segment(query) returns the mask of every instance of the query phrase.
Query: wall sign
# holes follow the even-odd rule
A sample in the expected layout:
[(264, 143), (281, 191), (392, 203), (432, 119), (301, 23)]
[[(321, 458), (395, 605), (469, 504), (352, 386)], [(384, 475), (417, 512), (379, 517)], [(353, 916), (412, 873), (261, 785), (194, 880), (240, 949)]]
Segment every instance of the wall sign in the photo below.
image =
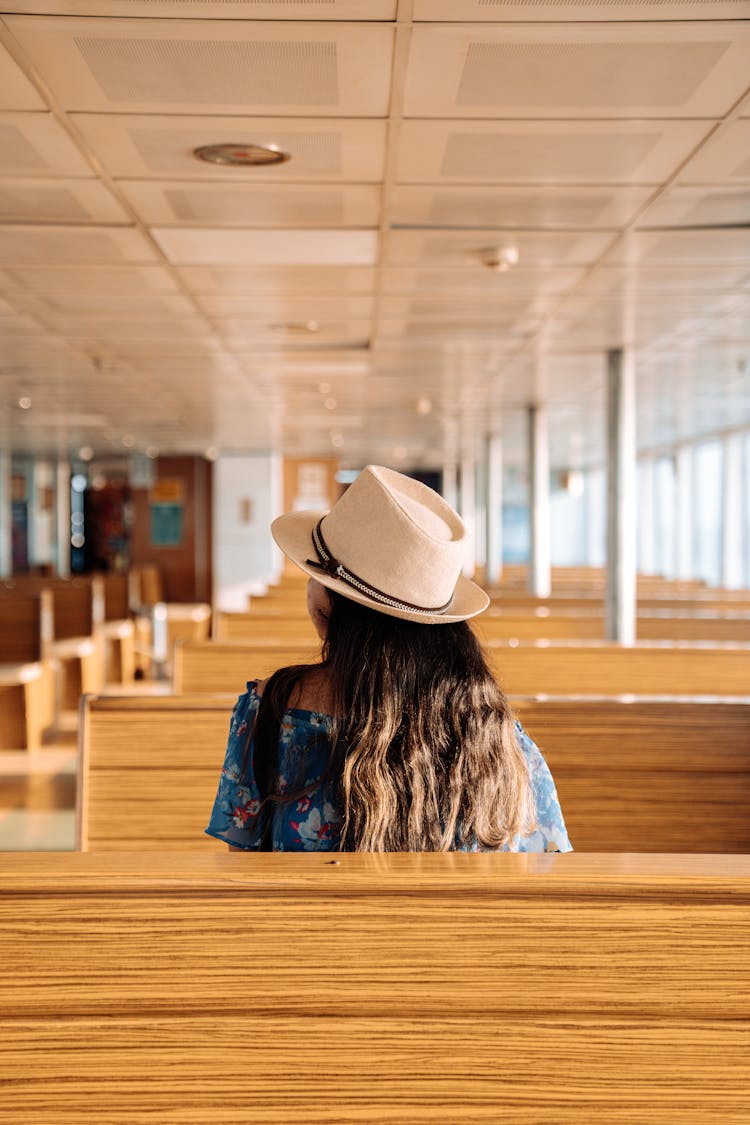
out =
[(150, 537), (152, 546), (161, 547), (180, 547), (183, 541), (184, 503), (183, 482), (179, 479), (159, 479), (151, 488), (149, 494), (150, 520)]

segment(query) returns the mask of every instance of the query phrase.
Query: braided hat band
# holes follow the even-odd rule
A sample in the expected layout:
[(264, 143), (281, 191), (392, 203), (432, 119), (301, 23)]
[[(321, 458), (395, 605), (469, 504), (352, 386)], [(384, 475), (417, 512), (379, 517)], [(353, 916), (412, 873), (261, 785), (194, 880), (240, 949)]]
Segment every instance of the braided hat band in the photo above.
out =
[(398, 600), (367, 583), (359, 577), (346, 569), (330, 552), (325, 543), (321, 529), (322, 517), (312, 530), (313, 544), (318, 555), (318, 561), (307, 559), (306, 564), (334, 578), (338, 578), (381, 604), (386, 605), (394, 609), (433, 615), (443, 613), (450, 607), (453, 598), (440, 607), (425, 607)]

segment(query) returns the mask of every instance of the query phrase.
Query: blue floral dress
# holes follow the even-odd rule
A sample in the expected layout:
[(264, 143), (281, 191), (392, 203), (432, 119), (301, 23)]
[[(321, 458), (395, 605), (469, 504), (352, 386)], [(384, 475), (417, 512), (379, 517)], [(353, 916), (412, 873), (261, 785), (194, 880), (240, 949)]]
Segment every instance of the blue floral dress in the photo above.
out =
[[(212, 813), (205, 833), (238, 848), (257, 851), (260, 843), (260, 794), (253, 773), (253, 749), (251, 744), (245, 773), (242, 766), (248, 731), (255, 721), (260, 700), (256, 692), (257, 681), (252, 681), (238, 700), (232, 715), (224, 764)], [(272, 846), (274, 851), (339, 850), (341, 817), (336, 804), (332, 779), (328, 779), (310, 794), (288, 805), (273, 806)], [(313, 784), (324, 772), (329, 750), (327, 739), (328, 716), (307, 710), (289, 709), (282, 719), (279, 746), (280, 787), (282, 792), (291, 784), (297, 789)], [(552, 776), (542, 754), (520, 725), (516, 724), (517, 738), (527, 760), (537, 804), (538, 827), (532, 835), (515, 837), (512, 847), (504, 846), (503, 851), (534, 852), (572, 852)], [(301, 783), (295, 775), (301, 760), (305, 762), (304, 778)], [(476, 841), (473, 846), (465, 845), (461, 850), (480, 851)]]

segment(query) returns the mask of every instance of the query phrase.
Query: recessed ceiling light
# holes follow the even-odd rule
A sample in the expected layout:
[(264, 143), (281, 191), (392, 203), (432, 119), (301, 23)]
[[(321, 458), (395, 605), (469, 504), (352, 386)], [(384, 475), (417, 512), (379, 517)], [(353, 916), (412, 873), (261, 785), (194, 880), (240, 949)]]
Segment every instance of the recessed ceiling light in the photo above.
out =
[(30, 397), (26, 396), (22, 396), (18, 401), (18, 405), (21, 409), (26, 410), (30, 409), (32, 405), (32, 401)]
[(131, 434), (127, 434), (122, 437), (121, 441), (123, 446), (127, 448), (132, 448), (135, 444), (135, 439)]
[(291, 160), (291, 155), (272, 145), (245, 144), (241, 143), (226, 143), (202, 146), (193, 150), (193, 155), (200, 160), (225, 166), (266, 166), (278, 164)]
[(327, 382), (321, 382), (319, 385), (319, 392), (323, 395), (328, 395), (331, 390), (331, 384)]
[(337, 405), (337, 401), (333, 397), (329, 397), (324, 400), (324, 405), (326, 409), (332, 411), (336, 409)]
[(148, 446), (146, 450), (146, 456), (150, 459), (155, 459), (158, 457), (159, 453), (158, 447), (154, 446)]
[(291, 334), (311, 334), (319, 332), (320, 328), (319, 322), (312, 320), (301, 322), (285, 322), (275, 323), (270, 326), (272, 330), (279, 331), (284, 331)]
[(427, 397), (421, 397), (417, 400), (416, 407), (417, 414), (426, 415), (432, 411), (432, 400)]
[(480, 252), (480, 260), (485, 267), (495, 272), (506, 272), (518, 263), (519, 259), (519, 251), (516, 245), (511, 244), (506, 246), (489, 248)]
[(80, 459), (87, 462), (92, 460), (94, 456), (94, 449), (90, 446), (82, 446), (78, 451), (78, 455)]

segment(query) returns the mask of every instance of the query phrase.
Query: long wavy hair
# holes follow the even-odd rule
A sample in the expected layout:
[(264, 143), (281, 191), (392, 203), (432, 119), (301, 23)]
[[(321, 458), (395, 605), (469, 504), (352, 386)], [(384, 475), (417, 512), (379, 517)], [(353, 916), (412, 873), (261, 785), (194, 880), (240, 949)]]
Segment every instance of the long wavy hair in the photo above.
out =
[[(264, 803), (290, 804), (332, 777), (342, 813), (341, 851), (451, 851), (466, 845), (495, 850), (536, 828), (536, 809), (526, 761), (517, 741), (512, 712), (486, 661), (477, 638), (465, 622), (431, 626), (388, 616), (331, 592), (331, 609), (321, 664), (292, 666), (277, 671), (267, 682), (254, 729), (254, 771)], [(324, 774), (312, 785), (279, 787), (277, 759), (280, 723), (296, 687), (310, 671), (325, 670), (333, 713), (326, 735), (330, 751)], [(301, 760), (299, 778), (304, 777), (304, 764)]]

